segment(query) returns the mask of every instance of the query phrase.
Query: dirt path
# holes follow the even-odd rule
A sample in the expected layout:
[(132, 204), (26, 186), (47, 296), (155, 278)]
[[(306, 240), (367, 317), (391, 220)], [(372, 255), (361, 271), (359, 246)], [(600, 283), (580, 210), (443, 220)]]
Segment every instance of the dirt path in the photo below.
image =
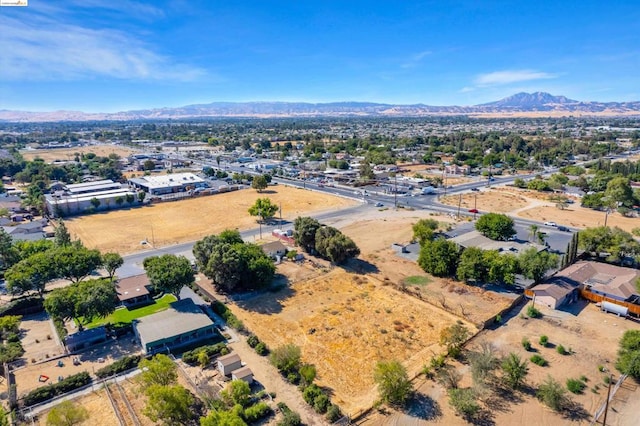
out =
[(289, 408), (299, 413), (302, 421), (306, 425), (324, 425), (328, 424), (322, 417), (313, 411), (307, 403), (303, 400), (301, 392), (293, 385), (285, 381), (275, 368), (269, 362), (267, 357), (263, 357), (259, 355), (248, 345), (242, 336), (238, 341), (230, 344), (229, 345), (251, 369), (253, 371), (255, 379), (263, 385), (267, 391), (272, 391), (276, 393), (275, 402), (285, 402)]

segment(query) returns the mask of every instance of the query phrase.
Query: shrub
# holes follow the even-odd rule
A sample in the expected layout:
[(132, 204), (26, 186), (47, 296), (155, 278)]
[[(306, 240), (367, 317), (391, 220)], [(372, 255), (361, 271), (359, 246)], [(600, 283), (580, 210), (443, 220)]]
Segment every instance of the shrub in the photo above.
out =
[(523, 337), (521, 342), (524, 349), (528, 351), (532, 350), (531, 349), (531, 344), (528, 338), (527, 337)]
[(603, 365), (598, 365), (598, 371), (601, 372), (605, 372), (606, 369), (605, 368)]
[(109, 377), (128, 370), (132, 369), (136, 367), (140, 361), (141, 357), (140, 355), (134, 355), (132, 356), (126, 356), (108, 366), (102, 368), (96, 371), (95, 373), (98, 378), (102, 378)]
[(571, 392), (575, 394), (581, 394), (586, 386), (585, 383), (577, 379), (567, 379), (566, 386), (567, 384), (567, 389)]
[(565, 408), (568, 402), (564, 388), (555, 380), (549, 375), (545, 381), (539, 386), (536, 396), (547, 406), (556, 411), (560, 411)]
[(474, 416), (480, 409), (479, 405), (476, 401), (475, 395), (472, 389), (467, 388), (465, 389), (449, 389), (448, 391), (450, 404), (458, 414), (465, 416), (467, 418)]
[(543, 345), (541, 346), (546, 347), (548, 343), (548, 337), (546, 335), (542, 335), (539, 340), (540, 345)]
[(251, 334), (247, 339), (247, 343), (251, 348), (255, 348), (260, 341), (259, 340), (255, 335)]
[(289, 372), (287, 376), (287, 380), (292, 384), (297, 385), (299, 382), (300, 381), (300, 377), (298, 373), (296, 372)]
[(565, 349), (563, 345), (559, 344), (556, 348), (556, 350), (559, 354), (563, 355), (567, 355), (568, 353), (566, 349)]
[(533, 355), (530, 359), (531, 362), (539, 366), (545, 367), (548, 363), (542, 356), (536, 354), (537, 355)]
[(329, 397), (325, 394), (323, 393), (315, 398), (313, 405), (314, 410), (318, 413), (323, 414), (326, 412), (330, 404), (330, 402)]
[(25, 406), (30, 406), (50, 399), (56, 396), (61, 395), (91, 383), (91, 378), (88, 372), (85, 371), (68, 377), (65, 379), (57, 383), (41, 387), (34, 390), (25, 395), (23, 399)]
[(530, 305), (527, 309), (527, 315), (532, 318), (538, 318), (542, 316), (542, 313), (532, 305)]
[(342, 414), (338, 406), (334, 404), (332, 404), (327, 408), (326, 418), (328, 422), (333, 423), (340, 419), (342, 416)]
[(259, 342), (254, 348), (257, 354), (263, 356), (267, 355), (268, 353), (268, 349), (265, 343), (261, 342)]
[(585, 383), (589, 381), (589, 379), (584, 375), (583, 374), (580, 378), (581, 381), (585, 382)]
[(216, 300), (212, 304), (212, 309), (226, 321), (228, 326), (240, 331), (246, 330), (242, 322), (221, 302)]
[(300, 365), (301, 352), (298, 346), (292, 344), (288, 344), (277, 348), (271, 352), (270, 359), (271, 363), (283, 374), (295, 372), (299, 369)]
[(182, 360), (186, 363), (190, 365), (195, 365), (200, 363), (198, 357), (201, 352), (205, 352), (209, 358), (216, 356), (222, 353), (223, 349), (226, 349), (226, 344), (222, 342), (216, 344), (203, 346), (194, 349), (190, 351), (184, 352), (182, 355)]
[(244, 414), (243, 416), (246, 422), (253, 423), (260, 419), (261, 419), (267, 416), (271, 413), (270, 407), (264, 402), (259, 402), (244, 410)]
[(299, 414), (293, 411), (283, 402), (279, 402), (277, 405), (279, 409), (283, 415), (283, 419), (276, 425), (281, 426), (298, 426), (302, 424)]
[(609, 385), (611, 381), (611, 377), (608, 375), (606, 376), (604, 376), (603, 380), (605, 384)]

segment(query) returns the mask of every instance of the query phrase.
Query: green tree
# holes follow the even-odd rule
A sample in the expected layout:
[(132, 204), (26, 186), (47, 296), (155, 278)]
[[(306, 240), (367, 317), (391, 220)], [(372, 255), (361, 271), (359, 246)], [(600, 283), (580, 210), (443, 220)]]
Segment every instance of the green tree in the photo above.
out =
[(121, 207), (125, 200), (122, 196), (119, 196), (115, 198), (115, 201), (118, 207)]
[(227, 386), (221, 393), (222, 400), (226, 403), (228, 407), (232, 407), (237, 404), (245, 408), (250, 402), (251, 391), (250, 387), (248, 383), (242, 380), (232, 380)]
[(149, 388), (154, 385), (167, 386), (177, 383), (177, 368), (175, 364), (167, 355), (162, 354), (158, 354), (150, 359), (142, 359), (138, 366), (142, 372), (139, 376), (139, 379), (143, 389)]
[(565, 390), (560, 383), (548, 375), (544, 382), (539, 387), (536, 393), (537, 398), (547, 406), (555, 411), (562, 411), (566, 406), (568, 401)]
[(45, 309), (50, 316), (54, 318), (58, 318), (64, 320), (72, 319), (76, 318), (76, 308), (77, 294), (76, 289), (72, 286), (55, 289), (48, 294), (44, 301), (44, 305)]
[(212, 410), (207, 416), (200, 419), (200, 426), (246, 426), (246, 424), (237, 412), (232, 411)]
[(300, 367), (301, 357), (301, 348), (293, 344), (286, 344), (271, 351), (270, 358), (271, 363), (281, 372), (285, 375), (292, 372), (297, 372)]
[(0, 270), (3, 271), (20, 261), (20, 253), (18, 249), (14, 246), (12, 237), (2, 228), (0, 228)]
[(47, 426), (72, 426), (84, 422), (90, 418), (89, 411), (83, 406), (75, 404), (70, 401), (63, 401), (50, 410), (47, 416), (46, 422)]
[(143, 265), (151, 284), (157, 289), (173, 294), (179, 299), (180, 292), (182, 288), (194, 282), (194, 272), (190, 262), (186, 257), (169, 254), (165, 254), (160, 256), (153, 256), (144, 259)]
[(516, 234), (513, 220), (504, 214), (492, 213), (488, 213), (481, 216), (477, 221), (475, 226), (476, 230), (483, 234), (485, 236), (493, 240), (506, 240)]
[(146, 171), (151, 171), (155, 169), (155, 162), (152, 160), (146, 160), (143, 164), (143, 169)]
[(294, 222), (294, 237), (295, 243), (308, 253), (312, 253), (316, 250), (315, 239), (317, 230), (321, 228), (322, 225), (317, 220), (310, 217), (297, 217)]
[(481, 391), (485, 390), (488, 382), (494, 377), (494, 371), (500, 366), (500, 361), (497, 356), (495, 346), (488, 342), (482, 342), (478, 350), (470, 352), (468, 358), (470, 362), (473, 383), (476, 390)]
[(620, 341), (618, 355), (618, 359), (616, 363), (616, 368), (622, 372), (631, 376), (637, 380), (640, 379), (640, 330), (627, 330)]
[(90, 202), (94, 209), (98, 209), (101, 204), (100, 200), (95, 197), (91, 198)]
[(315, 242), (316, 250), (320, 256), (329, 259), (332, 263), (337, 264), (343, 263), (347, 259), (355, 257), (359, 255), (360, 251), (355, 242), (335, 228), (327, 226), (323, 226), (316, 231)]
[(130, 206), (135, 200), (135, 196), (133, 194), (129, 193), (128, 192), (125, 196), (126, 203), (127, 202)]
[(55, 248), (45, 254), (50, 257), (55, 277), (66, 279), (73, 283), (79, 282), (101, 266), (102, 262), (101, 253), (97, 250), (91, 250), (86, 248), (79, 244), (74, 244)]
[(170, 386), (152, 385), (145, 392), (148, 398), (146, 406), (143, 412), (150, 419), (154, 422), (169, 426), (179, 426), (187, 424), (194, 416), (191, 407), (195, 403), (195, 398), (188, 390), (181, 386), (177, 385)]
[(315, 366), (311, 364), (305, 364), (300, 367), (299, 373), (303, 381), (303, 386), (307, 386), (312, 384), (316, 376), (317, 372)]
[(218, 235), (210, 235), (196, 242), (193, 249), (193, 253), (200, 271), (206, 268), (213, 251), (218, 245), (223, 244), (232, 245), (238, 243), (243, 243), (243, 240), (238, 230), (225, 230)]
[(373, 170), (371, 166), (368, 162), (364, 161), (360, 163), (359, 171), (360, 179), (365, 180), (370, 180), (375, 179), (375, 175)]
[(76, 293), (75, 301), (75, 318), (83, 318), (85, 323), (91, 322), (95, 318), (104, 318), (114, 312), (118, 302), (115, 288), (111, 282), (106, 280), (87, 280), (79, 283), (73, 286)]
[(378, 386), (378, 390), (382, 401), (394, 406), (403, 406), (411, 395), (412, 391), (412, 387), (405, 367), (399, 361), (393, 360), (391, 361), (381, 361), (377, 363), (374, 372), (374, 380)]
[(452, 276), (456, 271), (459, 255), (458, 247), (455, 243), (442, 239), (426, 242), (422, 246), (419, 254), (418, 263), (422, 269), (431, 274), (438, 277)]
[(518, 389), (521, 387), (528, 372), (527, 360), (523, 360), (515, 353), (511, 352), (503, 361), (501, 366), (504, 374), (504, 379), (509, 386), (513, 389)]
[(619, 205), (627, 207), (632, 207), (634, 203), (634, 197), (633, 190), (631, 187), (629, 179), (624, 177), (618, 177), (612, 179), (608, 182), (603, 196), (615, 206)]
[(143, 202), (146, 196), (146, 193), (143, 191), (139, 191), (137, 194), (138, 201), (141, 203), (142, 202)]
[(530, 242), (534, 240), (535, 240), (536, 236), (537, 236), (539, 227), (537, 225), (533, 224), (529, 226), (529, 240)]
[(264, 221), (274, 216), (279, 209), (278, 205), (273, 203), (269, 198), (258, 198), (254, 204), (250, 207), (248, 211), (251, 216), (258, 216)]
[(557, 255), (544, 251), (538, 252), (537, 248), (531, 247), (520, 254), (518, 260), (520, 269), (525, 277), (529, 279), (533, 279), (536, 283), (541, 281), (544, 277), (547, 271), (556, 267), (557, 267), (559, 259)]
[(252, 188), (257, 190), (257, 192), (261, 192), (268, 187), (268, 183), (266, 178), (263, 174), (259, 176), (255, 177), (252, 182)]
[(107, 272), (109, 276), (110, 280), (113, 280), (116, 270), (123, 265), (123, 259), (120, 254), (114, 252), (110, 252), (102, 255), (102, 266)]
[(437, 230), (439, 225), (437, 221), (433, 219), (421, 219), (413, 225), (413, 240), (418, 241), (421, 245), (428, 241), (433, 240), (435, 230)]
[(448, 354), (456, 358), (459, 356), (462, 346), (468, 339), (471, 333), (460, 321), (442, 330), (440, 334), (440, 344), (446, 346)]
[(456, 271), (457, 278), (461, 281), (467, 281), (482, 282), (486, 279), (488, 267), (484, 253), (482, 249), (475, 247), (467, 247), (462, 253), (460, 257)]
[(71, 236), (63, 221), (60, 218), (57, 222), (56, 228), (54, 234), (54, 241), (55, 245), (60, 247), (63, 246), (67, 246), (71, 244)]
[(30, 291), (37, 291), (41, 298), (44, 293), (46, 284), (57, 276), (57, 272), (53, 264), (53, 260), (48, 252), (40, 252), (20, 261), (9, 268), (5, 273), (7, 288), (12, 294), (19, 294)]

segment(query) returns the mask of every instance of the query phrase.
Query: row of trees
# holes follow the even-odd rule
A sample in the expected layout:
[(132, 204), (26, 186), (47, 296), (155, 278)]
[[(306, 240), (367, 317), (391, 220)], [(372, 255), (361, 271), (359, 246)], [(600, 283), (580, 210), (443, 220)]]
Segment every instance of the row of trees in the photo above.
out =
[(348, 237), (337, 229), (329, 226), (325, 226), (315, 219), (310, 217), (297, 217), (294, 222), (294, 237), (296, 244), (300, 246), (305, 252), (318, 255), (336, 264), (340, 264), (351, 258), (356, 257), (360, 254), (360, 250), (352, 239)]
[(275, 266), (272, 261), (259, 246), (251, 243), (245, 243), (242, 239), (239, 232), (235, 230), (227, 230), (217, 235), (210, 235), (199, 241), (194, 246), (193, 252), (200, 271), (213, 280), (214, 285), (219, 289), (226, 292), (233, 292), (251, 290), (263, 288), (270, 284), (275, 273)]
[(53, 290), (44, 301), (44, 308), (51, 317), (63, 320), (75, 319), (80, 328), (85, 324), (89, 323), (95, 318), (99, 318), (106, 317), (114, 311), (118, 302), (115, 287), (109, 280), (103, 279), (97, 279), (78, 282), (66, 287)]
[(509, 254), (502, 254), (494, 250), (482, 250), (471, 246), (461, 251), (455, 243), (442, 239), (424, 242), (421, 248), (418, 260), (418, 264), (427, 272), (435, 276), (444, 277), (456, 277), (462, 281), (485, 282), (511, 284), (515, 284), (515, 275), (520, 274), (539, 283), (547, 271), (557, 266), (558, 262), (558, 256), (545, 251), (538, 252), (536, 248), (531, 247), (517, 256)]
[(640, 243), (634, 239), (633, 235), (617, 227), (603, 227), (588, 228), (579, 232), (579, 242), (578, 247), (594, 257), (598, 257), (606, 253), (608, 261), (620, 263), (629, 258), (635, 259), (636, 263), (640, 261)]

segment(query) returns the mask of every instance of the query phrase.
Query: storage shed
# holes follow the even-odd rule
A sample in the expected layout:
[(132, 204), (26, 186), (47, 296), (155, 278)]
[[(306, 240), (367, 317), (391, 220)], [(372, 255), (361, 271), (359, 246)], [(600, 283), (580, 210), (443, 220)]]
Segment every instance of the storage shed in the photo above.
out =
[(236, 353), (230, 353), (230, 354), (222, 356), (217, 359), (217, 367), (220, 372), (225, 376), (229, 375), (234, 371), (240, 369), (242, 366), (240, 356)]
[(107, 340), (107, 336), (105, 326), (93, 328), (68, 335), (64, 340), (65, 345), (69, 352), (76, 352)]
[(231, 375), (232, 380), (242, 380), (246, 382), (250, 385), (253, 381), (253, 375), (252, 370), (248, 367), (243, 367), (232, 372)]

